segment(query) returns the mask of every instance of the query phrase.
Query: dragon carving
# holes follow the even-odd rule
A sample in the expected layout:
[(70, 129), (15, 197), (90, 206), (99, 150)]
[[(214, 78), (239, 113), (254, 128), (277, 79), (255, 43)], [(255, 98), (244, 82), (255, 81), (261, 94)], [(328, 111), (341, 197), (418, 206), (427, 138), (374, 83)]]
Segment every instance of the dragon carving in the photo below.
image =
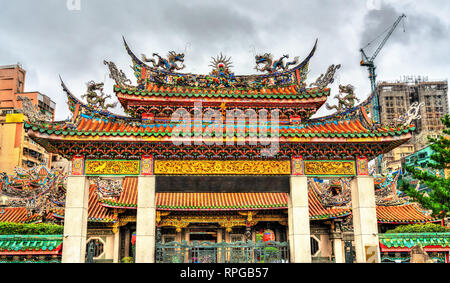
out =
[[(356, 96), (354, 93), (354, 87), (349, 84), (345, 86), (339, 84), (339, 94), (334, 97), (338, 99), (338, 105), (336, 105), (330, 106), (327, 102), (326, 107), (328, 110), (335, 109), (338, 111), (336, 112), (342, 112), (350, 109), (354, 107), (355, 105), (355, 100), (359, 102), (360, 101)], [(347, 94), (343, 96), (342, 97), (343, 94)]]
[[(89, 81), (87, 84), (87, 92), (83, 95), (80, 97), (85, 98), (86, 98), (86, 100), (90, 106), (99, 108), (102, 110), (106, 110), (109, 108), (113, 108), (117, 105), (117, 101), (116, 103), (109, 104), (105, 104), (106, 100), (106, 99), (111, 98), (111, 95), (105, 95), (103, 92), (103, 88), (104, 84), (102, 83), (96, 83), (93, 81)], [(99, 94), (97, 92), (98, 90)]]
[(404, 126), (409, 126), (414, 120), (421, 119), (421, 115), (419, 113), (421, 108), (425, 105), (423, 102), (419, 104), (418, 102), (413, 102), (410, 106), (406, 113), (398, 118), (397, 117), (394, 121), (395, 124), (400, 124)]
[[(294, 65), (298, 64), (298, 61), (299, 57), (295, 57), (293, 61), (285, 63), (284, 64), (284, 59), (290, 58), (289, 57), (289, 55), (284, 55), (280, 58), (277, 60), (273, 60), (273, 55), (269, 53), (266, 53), (262, 55), (257, 55), (255, 56), (256, 64), (255, 68), (257, 71), (264, 72), (273, 73), (278, 71), (279, 70), (287, 70), (290, 65)], [(261, 66), (259, 65), (264, 64)]]
[(52, 120), (46, 115), (40, 112), (37, 107), (33, 105), (31, 100), (27, 97), (23, 96), (18, 96), (18, 100), (23, 102), (22, 103), (23, 107), (22, 111), (24, 115), (26, 115), (31, 122), (48, 122)]
[[(184, 53), (177, 53), (174, 51), (169, 51), (168, 56), (167, 54), (167, 59), (162, 57), (157, 53), (153, 53), (152, 55), (153, 57), (157, 57), (158, 61), (157, 61), (153, 58), (147, 58), (145, 54), (141, 54), (142, 56), (142, 60), (147, 63), (151, 62), (155, 68), (159, 68), (165, 71), (173, 72), (175, 70), (181, 70), (185, 68), (185, 65), (183, 64), (184, 60)], [(181, 66), (178, 65), (177, 62), (182, 62)]]
[(114, 62), (104, 60), (104, 64), (108, 66), (110, 73), (109, 77), (114, 80), (115, 80), (117, 84), (122, 85), (126, 85), (126, 83), (132, 84), (130, 83), (132, 83), (130, 79), (127, 78), (123, 71), (118, 69), (115, 64)]
[(310, 84), (310, 86), (316, 86), (320, 88), (323, 88), (330, 84), (334, 82), (334, 76), (336, 72), (341, 66), (340, 64), (336, 65), (335, 66), (334, 64), (329, 66), (325, 74), (321, 74), (316, 80), (315, 82)]

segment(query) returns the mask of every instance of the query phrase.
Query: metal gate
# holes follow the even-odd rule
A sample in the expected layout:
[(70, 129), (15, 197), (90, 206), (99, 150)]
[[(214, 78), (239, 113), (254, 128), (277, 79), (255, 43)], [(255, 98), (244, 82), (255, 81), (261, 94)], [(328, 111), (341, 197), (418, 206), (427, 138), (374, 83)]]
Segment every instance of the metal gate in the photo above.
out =
[(351, 241), (344, 241), (345, 259), (345, 263), (354, 263), (355, 259), (355, 253), (354, 248)]
[(184, 242), (156, 243), (156, 262), (159, 263), (285, 263), (289, 262), (289, 246), (288, 242), (277, 242), (273, 241), (263, 242), (239, 242), (225, 243), (199, 242), (195, 241), (190, 243)]

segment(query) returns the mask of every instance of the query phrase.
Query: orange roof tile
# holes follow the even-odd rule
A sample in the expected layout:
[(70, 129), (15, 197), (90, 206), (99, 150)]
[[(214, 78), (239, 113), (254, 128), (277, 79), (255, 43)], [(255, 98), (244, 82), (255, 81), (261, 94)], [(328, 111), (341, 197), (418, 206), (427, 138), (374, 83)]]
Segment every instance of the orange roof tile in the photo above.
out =
[(378, 206), (376, 207), (378, 222), (381, 223), (393, 223), (397, 224), (404, 223), (418, 223), (431, 222), (438, 221), (426, 214), (421, 210), (420, 211), (419, 207), (414, 203), (407, 204), (398, 206)]

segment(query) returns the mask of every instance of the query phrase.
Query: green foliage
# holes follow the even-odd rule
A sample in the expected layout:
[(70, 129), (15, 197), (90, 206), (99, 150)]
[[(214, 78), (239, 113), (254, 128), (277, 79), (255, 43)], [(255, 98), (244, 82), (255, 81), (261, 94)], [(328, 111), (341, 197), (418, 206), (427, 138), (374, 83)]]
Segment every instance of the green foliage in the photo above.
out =
[(133, 258), (131, 257), (125, 257), (121, 259), (121, 263), (133, 263)]
[(389, 230), (385, 233), (429, 233), (446, 232), (450, 232), (450, 229), (445, 227), (439, 226), (441, 225), (430, 223), (425, 224), (404, 225), (402, 225), (395, 228), (396, 229)]
[[(437, 176), (413, 167), (414, 166), (405, 166), (405, 170), (412, 174), (412, 178), (418, 180), (426, 186), (431, 191), (427, 193), (423, 192), (418, 192), (415, 187), (409, 185), (408, 183), (404, 182), (400, 185), (400, 189), (415, 201), (419, 202), (427, 209), (432, 210), (433, 215), (442, 218), (447, 217), (450, 213), (450, 179), (447, 179), (443, 176)], [(445, 127), (442, 134), (437, 138), (428, 138), (430, 142), (430, 146), (434, 153), (431, 157), (432, 162), (428, 162), (427, 167), (439, 170), (450, 169), (450, 116), (448, 115), (441, 119)]]
[(47, 224), (42, 223), (36, 224), (24, 224), (20, 223), (0, 222), (0, 235), (50, 235), (63, 234), (63, 226), (59, 225)]

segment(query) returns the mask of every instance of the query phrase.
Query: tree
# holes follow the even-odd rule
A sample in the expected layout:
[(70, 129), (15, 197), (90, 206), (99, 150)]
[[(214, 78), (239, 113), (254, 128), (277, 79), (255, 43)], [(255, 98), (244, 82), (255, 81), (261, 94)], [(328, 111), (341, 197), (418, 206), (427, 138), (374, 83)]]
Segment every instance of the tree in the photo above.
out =
[[(412, 175), (412, 178), (422, 182), (429, 190), (429, 192), (417, 191), (415, 187), (411, 186), (406, 182), (401, 183), (401, 190), (404, 192), (415, 201), (419, 202), (423, 207), (432, 211), (433, 216), (443, 219), (450, 215), (450, 178), (445, 180), (445, 176), (437, 176), (426, 171), (410, 166), (405, 166), (406, 171)], [(428, 162), (427, 167), (432, 169), (441, 170), (450, 169), (450, 116), (447, 115), (441, 119), (445, 127), (442, 134), (437, 138), (428, 137), (431, 149), (435, 152), (431, 156), (431, 162)]]

